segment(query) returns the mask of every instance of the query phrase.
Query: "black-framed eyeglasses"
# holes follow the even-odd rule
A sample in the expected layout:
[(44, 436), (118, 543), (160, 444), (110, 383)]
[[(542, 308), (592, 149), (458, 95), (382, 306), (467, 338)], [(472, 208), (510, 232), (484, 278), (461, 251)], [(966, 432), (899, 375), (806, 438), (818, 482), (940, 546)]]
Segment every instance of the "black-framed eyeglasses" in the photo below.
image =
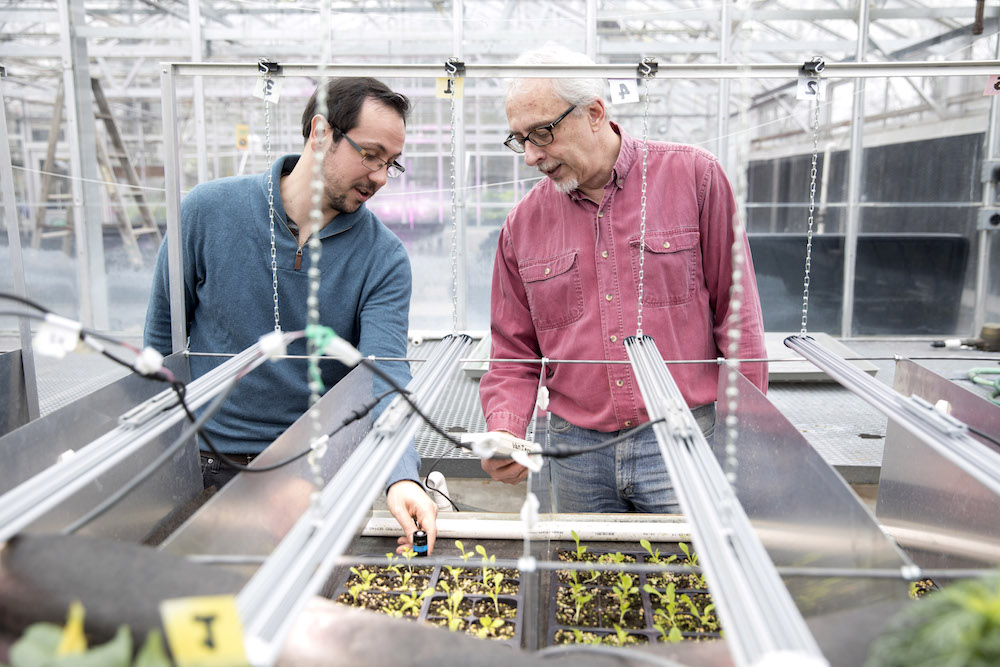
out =
[(560, 122), (577, 107), (573, 105), (551, 123), (531, 130), (524, 138), (514, 133), (510, 134), (503, 144), (516, 153), (523, 154), (525, 151), (525, 140), (537, 146), (544, 146), (550, 144), (554, 139), (553, 131), (556, 125)]
[(338, 128), (334, 128), (339, 130), (342, 135), (348, 142), (362, 157), (361, 163), (368, 169), (374, 172), (386, 167), (388, 178), (396, 178), (405, 172), (405, 168), (396, 161), (388, 162), (370, 153), (359, 145), (344, 132)]

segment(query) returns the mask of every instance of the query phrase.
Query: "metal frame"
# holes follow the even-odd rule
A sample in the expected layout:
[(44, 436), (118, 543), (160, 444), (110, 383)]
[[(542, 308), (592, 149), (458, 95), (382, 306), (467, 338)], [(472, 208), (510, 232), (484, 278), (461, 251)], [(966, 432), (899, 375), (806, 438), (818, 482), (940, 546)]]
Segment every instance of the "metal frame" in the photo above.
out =
[[(184, 312), (183, 287), (183, 261), (179, 251), (180, 229), (180, 194), (182, 183), (176, 103), (176, 81), (178, 77), (255, 77), (259, 75), (256, 63), (163, 63), (161, 67), (161, 96), (163, 108), (168, 254), (173, 350), (186, 348), (186, 329), (180, 314)], [(831, 63), (826, 65), (823, 78), (864, 78), (920, 76), (988, 76), (1000, 70), (1000, 59), (989, 61), (888, 62)], [(589, 66), (570, 66), (465, 64), (464, 78), (572, 78), (576, 77), (625, 78), (637, 76), (638, 64), (604, 64)], [(281, 76), (292, 77), (375, 76), (417, 78), (439, 78), (447, 74), (444, 64), (395, 64), (349, 63), (323, 64), (283, 63)], [(752, 65), (722, 63), (718, 64), (672, 64), (657, 71), (657, 79), (795, 79), (802, 63), (769, 63)], [(464, 164), (465, 129), (463, 119), (459, 117), (456, 121), (456, 163), (459, 239), (465, 235)], [(459, 267), (459, 293), (464, 296), (468, 281), (464, 266)], [(857, 247), (851, 243), (845, 253), (845, 264), (853, 261)], [(853, 274), (845, 274), (845, 290), (853, 288)], [(460, 320), (465, 320), (464, 299), (460, 299)], [(844, 318), (844, 335), (849, 335), (851, 322)], [(860, 126), (852, 143), (861, 143)], [(860, 179), (860, 163), (851, 168)], [(845, 313), (849, 315), (849, 303), (845, 302)], [(456, 109), (461, 109), (461, 101), (456, 101)], [(988, 264), (988, 258), (980, 264)]]

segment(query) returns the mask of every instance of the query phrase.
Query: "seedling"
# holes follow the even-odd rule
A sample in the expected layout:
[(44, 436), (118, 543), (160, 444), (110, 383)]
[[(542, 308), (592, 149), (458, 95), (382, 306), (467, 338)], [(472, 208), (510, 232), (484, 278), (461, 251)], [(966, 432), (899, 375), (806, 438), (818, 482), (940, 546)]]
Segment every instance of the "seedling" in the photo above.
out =
[(460, 556), (465, 563), (467, 563), (469, 559), (475, 553), (471, 552), (465, 552), (463, 543), (459, 540), (456, 540), (455, 543), (456, 548), (460, 551)]
[(653, 549), (650, 542), (644, 538), (640, 540), (640, 544), (650, 555), (649, 563), (656, 564), (668, 564), (676, 560), (677, 556), (673, 554), (666, 558), (661, 557), (659, 549)]
[(686, 605), (691, 613), (705, 629), (716, 629), (717, 623), (711, 613), (714, 608), (714, 604), (708, 604), (703, 610), (698, 608), (697, 604), (686, 594), (681, 594), (680, 601)]
[(588, 636), (578, 629), (572, 628), (573, 635), (577, 644), (601, 644), (600, 636)]
[(615, 623), (614, 627), (616, 634), (613, 641), (616, 645), (621, 646), (625, 646), (627, 642), (629, 636), (628, 632), (619, 625)]
[[(683, 640), (683, 636), (679, 628), (674, 625), (665, 624), (661, 622), (655, 622), (655, 618), (662, 618), (666, 620), (664, 617), (654, 614), (654, 620), (653, 627), (658, 631), (659, 631), (665, 642), (674, 643), (678, 643)], [(670, 627), (669, 631), (665, 628)]]
[(676, 614), (678, 610), (678, 601), (676, 597), (676, 589), (675, 585), (672, 581), (666, 587), (663, 593), (648, 584), (644, 586), (643, 590), (651, 595), (651, 603), (654, 595), (658, 598), (658, 606), (654, 613), (654, 617), (658, 615), (666, 620), (669, 626), (674, 626)]
[(571, 535), (575, 542), (576, 546), (576, 559), (579, 561), (583, 560), (583, 554), (587, 551), (587, 547), (580, 544), (580, 539), (578, 535), (575, 531), (571, 530)]
[(494, 603), (496, 613), (499, 617), (500, 613), (498, 599), (502, 589), (503, 576), (500, 572), (493, 575), (491, 586), (487, 589), (487, 593)]
[(360, 581), (361, 590), (366, 591), (370, 590), (372, 581), (377, 576), (375, 572), (370, 572), (364, 568), (360, 568), (351, 567), (350, 571), (358, 577)]
[(487, 615), (485, 615), (478, 620), (482, 628), (478, 630), (477, 634), (480, 638), (484, 639), (488, 636), (496, 637), (496, 631), (504, 625), (504, 620), (501, 618), (493, 618)]
[(434, 589), (428, 588), (416, 595), (402, 594), (399, 596), (400, 600), (399, 615), (401, 616), (407, 611), (412, 609), (416, 615), (418, 613), (424, 599), (434, 593)]
[(638, 588), (634, 586), (632, 578), (629, 574), (623, 572), (619, 574), (619, 580), (618, 585), (612, 587), (613, 593), (618, 599), (619, 603), (619, 623), (624, 624), (625, 615), (631, 607), (630, 599), (632, 595), (638, 593)]
[[(698, 558), (697, 554), (691, 551), (687, 544), (683, 542), (678, 542), (679, 547), (685, 555), (684, 565), (688, 567), (694, 568), (698, 566)], [(707, 587), (704, 575), (692, 573), (696, 584), (696, 588), (705, 588)]]
[(482, 559), (482, 581), (485, 587), (490, 578), (490, 574), (492, 571), (489, 566), (495, 563), (496, 558), (495, 555), (487, 555), (485, 548), (480, 545), (476, 545), (475, 552), (481, 555)]
[(588, 594), (584, 585), (577, 582), (574, 575), (574, 581), (570, 586), (570, 591), (573, 598), (575, 609), (574, 620), (574, 624), (578, 624), (581, 611), (593, 598), (593, 594)]

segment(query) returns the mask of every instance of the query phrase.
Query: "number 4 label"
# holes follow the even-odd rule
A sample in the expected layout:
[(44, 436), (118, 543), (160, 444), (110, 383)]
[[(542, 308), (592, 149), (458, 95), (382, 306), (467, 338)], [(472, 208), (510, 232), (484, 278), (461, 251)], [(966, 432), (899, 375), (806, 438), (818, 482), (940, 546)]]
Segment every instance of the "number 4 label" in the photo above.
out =
[(802, 100), (809, 100), (813, 99), (822, 100), (826, 99), (826, 89), (828, 80), (811, 76), (805, 72), (800, 71), (798, 76), (797, 99)]
[(171, 651), (178, 667), (229, 667), (248, 664), (244, 651), (242, 628), (234, 596), (227, 595), (178, 598), (163, 601), (160, 606), (160, 612)]
[(611, 104), (617, 104), (634, 103), (639, 101), (638, 86), (636, 79), (609, 79)]

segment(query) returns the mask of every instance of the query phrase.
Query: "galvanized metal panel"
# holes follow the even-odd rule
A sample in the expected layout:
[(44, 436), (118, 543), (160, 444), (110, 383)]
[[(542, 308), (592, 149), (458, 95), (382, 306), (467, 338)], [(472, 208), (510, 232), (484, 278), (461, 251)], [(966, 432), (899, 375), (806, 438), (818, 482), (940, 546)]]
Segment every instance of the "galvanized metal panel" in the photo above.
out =
[[(880, 529), (874, 518), (839, 475), (754, 385), (740, 375), (737, 386), (739, 392), (737, 413), (739, 428), (736, 453), (737, 468), (734, 489), (739, 500), (776, 567), (805, 566), (839, 568), (899, 568), (909, 563), (905, 556)], [(902, 580), (858, 578), (808, 577), (785, 577), (785, 583), (803, 614), (824, 613), (886, 600), (904, 600), (908, 588)], [(721, 367), (716, 436), (713, 450), (721, 465), (725, 465), (724, 424), (729, 412), (724, 393), (728, 369)]]
[[(0, 403), (0, 437), (28, 423), (29, 419), (28, 404), (20, 350), (0, 353), (0, 394), (6, 398)], [(6, 467), (5, 462), (0, 468), (0, 481)], [(0, 461), (3, 461), (3, 449), (0, 447)]]
[[(1000, 563), (1000, 497), (891, 420), (887, 429), (876, 510), (876, 515), (910, 554), (916, 563), (924, 567), (975, 567)], [(949, 402), (952, 416), (995, 437), (1000, 436), (1000, 408), (962, 387), (910, 360), (899, 360), (896, 366), (894, 381), (895, 389), (905, 396), (916, 395), (932, 403), (942, 400)]]

